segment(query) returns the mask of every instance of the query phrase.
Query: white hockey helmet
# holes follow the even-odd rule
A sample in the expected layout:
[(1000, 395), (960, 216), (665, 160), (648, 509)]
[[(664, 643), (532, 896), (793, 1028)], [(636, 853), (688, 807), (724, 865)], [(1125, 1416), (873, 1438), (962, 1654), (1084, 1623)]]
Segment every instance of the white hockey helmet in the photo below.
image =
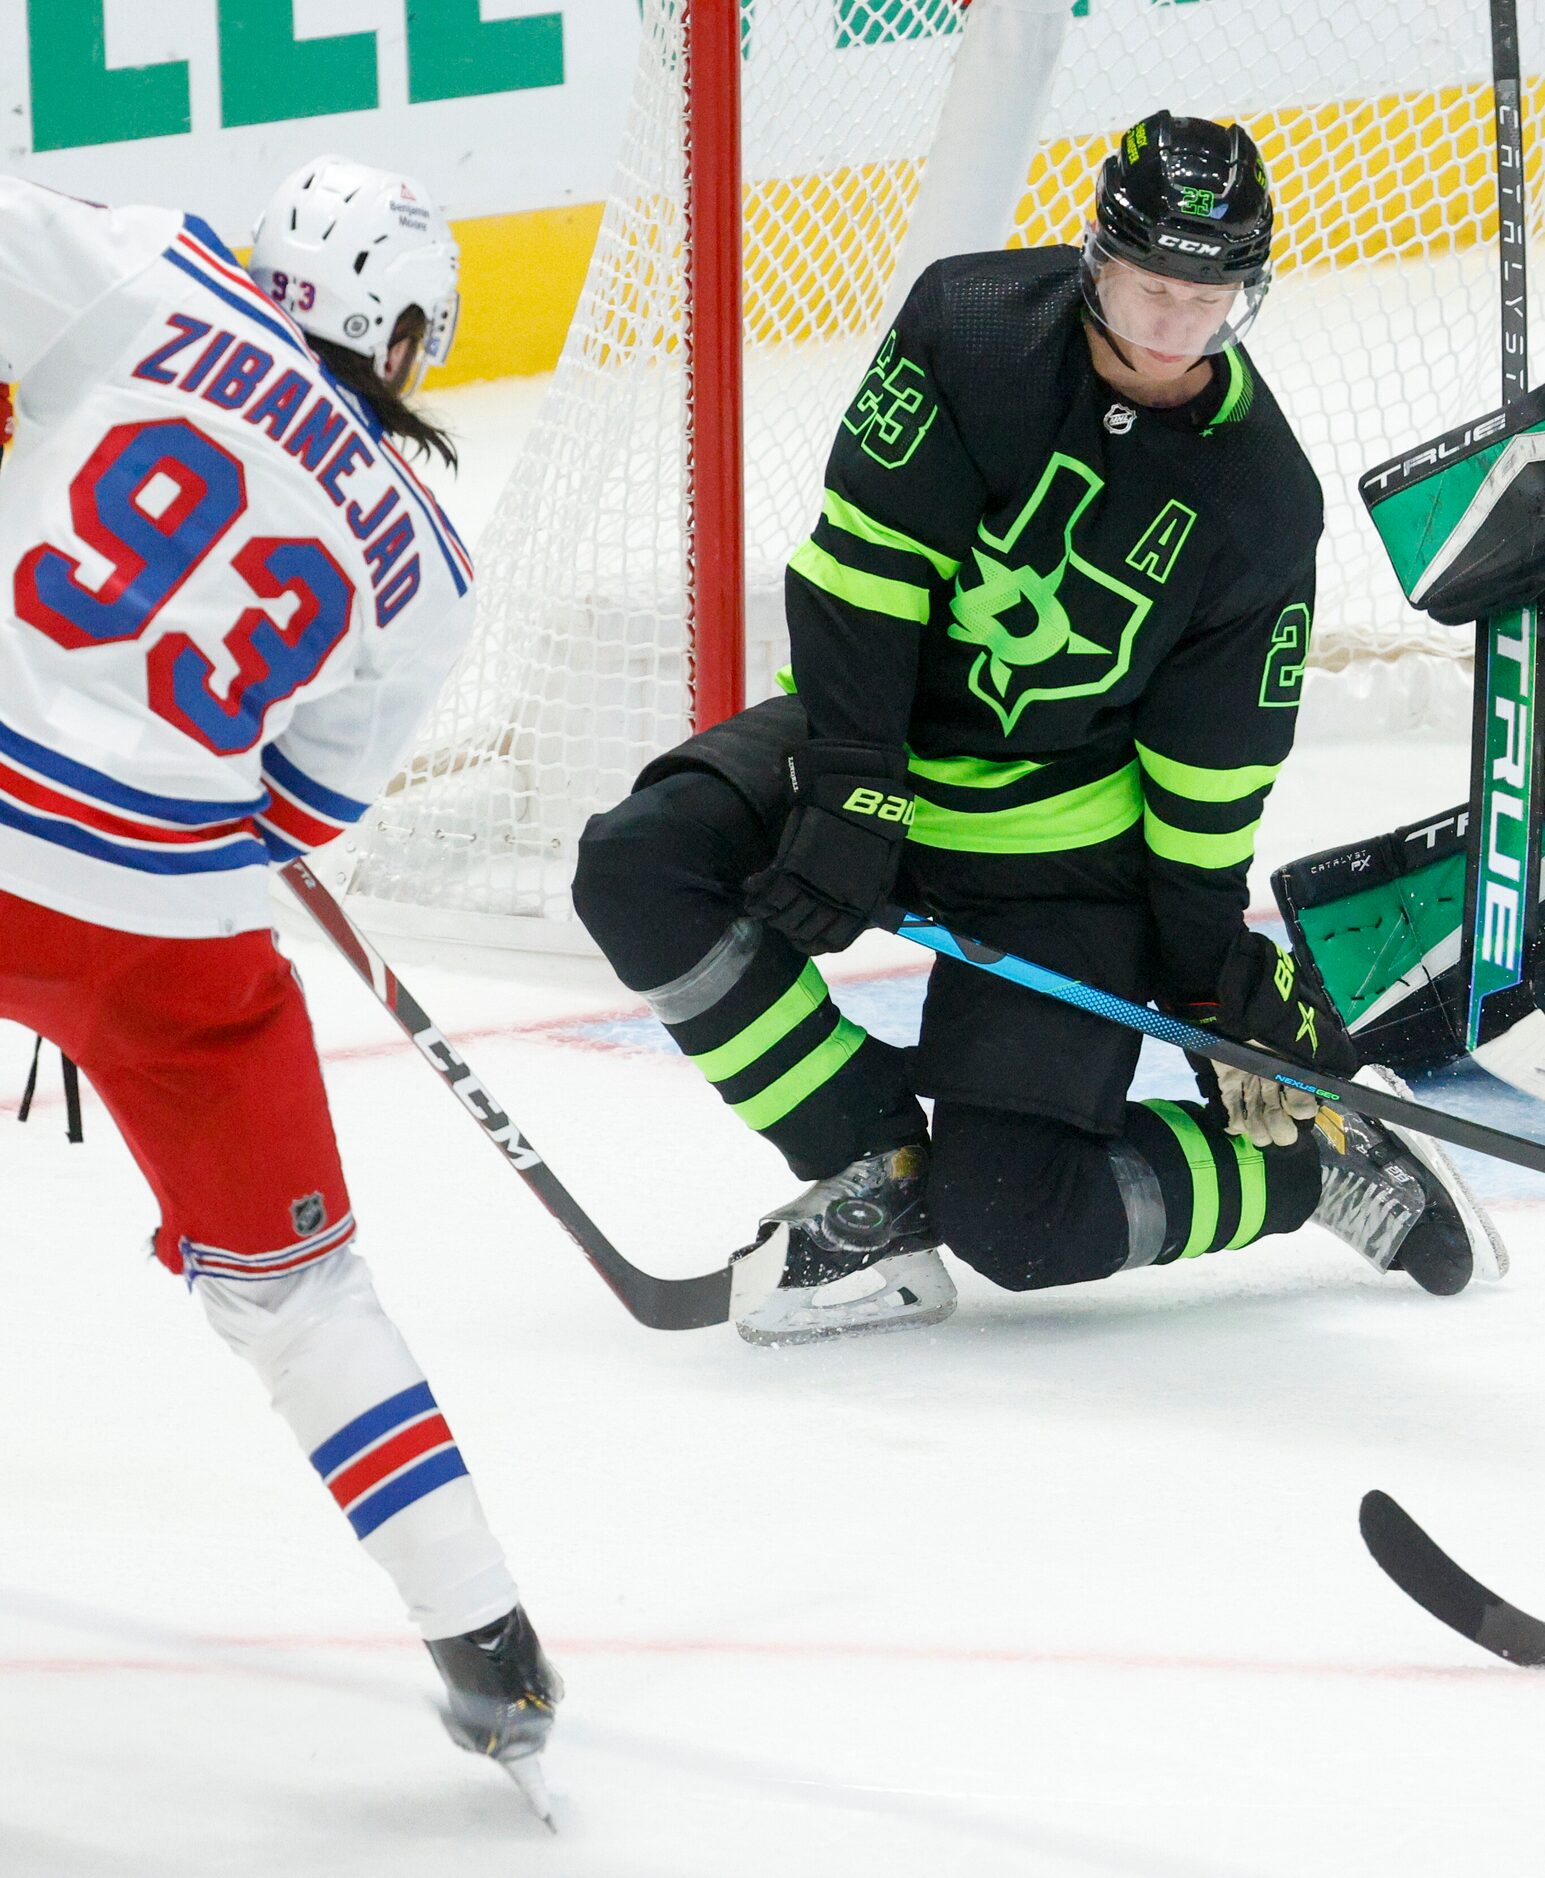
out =
[(406, 308), (417, 307), (425, 317), (421, 342), (406, 368), (393, 375), (395, 390), (412, 390), (429, 364), (442, 365), (450, 353), (457, 325), (459, 248), (444, 216), (421, 183), (330, 154), (304, 165), (279, 186), (256, 224), (249, 271), (256, 282), (289, 312), (305, 332), (369, 357), (383, 381), (396, 325)]

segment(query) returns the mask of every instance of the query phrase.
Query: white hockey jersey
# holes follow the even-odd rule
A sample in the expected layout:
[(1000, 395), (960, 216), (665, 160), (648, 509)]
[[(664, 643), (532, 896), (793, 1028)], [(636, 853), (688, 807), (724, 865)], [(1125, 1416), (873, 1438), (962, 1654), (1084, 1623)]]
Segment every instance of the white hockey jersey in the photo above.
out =
[(160, 209), (108, 210), (0, 177), (0, 379), (18, 380), (16, 433), (0, 487), (0, 888), (96, 924), (173, 938), (228, 934), (269, 925), (266, 866), (327, 840), (361, 815), (393, 771), (472, 627), (472, 562), (432, 497), (367, 410), (332, 380), (290, 318), (261, 291), (203, 222)]

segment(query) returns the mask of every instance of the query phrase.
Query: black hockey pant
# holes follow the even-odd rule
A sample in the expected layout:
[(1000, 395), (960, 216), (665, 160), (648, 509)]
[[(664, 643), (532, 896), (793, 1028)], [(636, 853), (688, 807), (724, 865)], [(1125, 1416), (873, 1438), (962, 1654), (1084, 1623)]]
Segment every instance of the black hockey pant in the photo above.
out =
[[(573, 894), (579, 915), (625, 984), (645, 996), (668, 1031), (742, 1119), (780, 1149), (799, 1178), (822, 1179), (858, 1158), (922, 1136), (926, 1123), (910, 1081), (907, 1054), (868, 1035), (836, 1008), (817, 966), (776, 932), (743, 916), (742, 882), (771, 859), (770, 835), (733, 786), (703, 771), (685, 771), (649, 784), (587, 824)], [(1258, 1151), (1195, 1102), (1126, 1103), (1119, 1132), (1103, 1135), (1055, 1118), (940, 1094), (935, 1102), (930, 1203), (944, 1241), (955, 1254), (1000, 1286), (1022, 1290), (1100, 1279), (1121, 1269), (1239, 1246), (1302, 1225), (1319, 1199), (1319, 1160), (1307, 1130), (1293, 1148)]]

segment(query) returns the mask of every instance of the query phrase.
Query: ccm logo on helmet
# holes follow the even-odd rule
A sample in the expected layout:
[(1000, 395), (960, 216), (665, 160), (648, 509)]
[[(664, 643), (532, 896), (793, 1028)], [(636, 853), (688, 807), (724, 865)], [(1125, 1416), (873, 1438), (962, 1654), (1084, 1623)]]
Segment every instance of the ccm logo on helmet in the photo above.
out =
[(1171, 234), (1160, 234), (1157, 239), (1160, 246), (1191, 254), (1206, 255), (1217, 255), (1223, 252), (1223, 245), (1197, 241)]

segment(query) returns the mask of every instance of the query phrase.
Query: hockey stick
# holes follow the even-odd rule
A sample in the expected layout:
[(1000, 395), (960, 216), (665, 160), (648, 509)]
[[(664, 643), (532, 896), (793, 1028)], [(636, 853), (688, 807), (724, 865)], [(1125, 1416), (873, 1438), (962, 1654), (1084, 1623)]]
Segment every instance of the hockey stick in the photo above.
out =
[[(1484, 1067), (1494, 1067), (1507, 1081), (1517, 1057), (1531, 1055), (1532, 1033), (1539, 1029), (1539, 1007), (1532, 981), (1539, 950), (1541, 836), (1545, 826), (1545, 762), (1536, 700), (1545, 666), (1541, 658), (1539, 608), (1524, 604), (1493, 615), (1477, 624), (1465, 906), (1462, 930), (1461, 978), (1465, 997), (1464, 1045)], [(1495, 136), (1503, 403), (1523, 398), (1527, 394), (1526, 199), (1517, 0), (1489, 0)], [(1524, 1037), (1487, 1053), (1521, 1023), (1530, 1026)]]
[(1322, 1073), (1309, 1082), (1307, 1068), (1251, 1044), (1241, 1044), (1140, 1003), (1107, 992), (994, 947), (958, 935), (931, 919), (890, 907), (877, 922), (904, 939), (1131, 1030), (1278, 1083), (1308, 1091), (1320, 1101), (1375, 1118), (1545, 1174), (1545, 1143), (1515, 1135), (1360, 1084)]
[(298, 899), (501, 1153), (636, 1319), (654, 1330), (686, 1330), (727, 1322), (755, 1308), (776, 1290), (786, 1255), (787, 1228), (781, 1225), (754, 1245), (734, 1254), (725, 1266), (692, 1278), (666, 1279), (645, 1272), (623, 1257), (582, 1209), (459, 1054), (301, 858), (280, 869)]
[(1377, 1489), (1365, 1494), (1358, 1515), (1362, 1536), (1375, 1562), (1413, 1601), (1461, 1635), (1509, 1662), (1530, 1667), (1545, 1666), (1545, 1623), (1527, 1614), (1475, 1580), (1441, 1549), (1395, 1500)]

